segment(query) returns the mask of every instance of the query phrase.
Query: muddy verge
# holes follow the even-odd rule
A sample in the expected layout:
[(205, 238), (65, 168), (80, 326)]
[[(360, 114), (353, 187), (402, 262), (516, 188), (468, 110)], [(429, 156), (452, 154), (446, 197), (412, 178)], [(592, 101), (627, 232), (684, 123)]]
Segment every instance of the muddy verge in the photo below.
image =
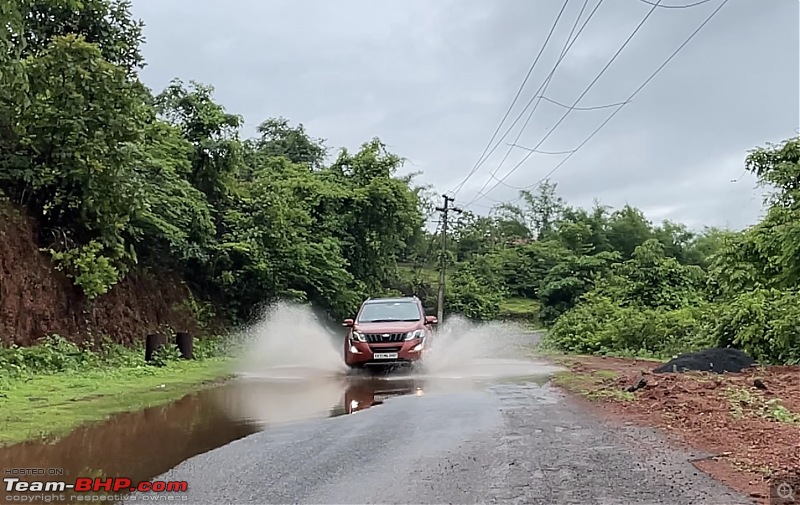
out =
[(36, 226), (33, 220), (23, 215), (6, 201), (0, 201), (0, 344), (27, 346), (50, 334), (58, 334), (73, 341), (80, 342), (90, 334), (99, 338), (108, 337), (119, 343), (129, 343), (162, 326), (168, 326), (174, 329), (197, 332), (197, 325), (187, 302), (190, 292), (178, 276), (162, 272), (147, 273), (142, 271), (130, 275), (108, 293), (92, 302), (88, 301), (69, 279), (54, 269), (48, 256), (40, 251), (36, 239)]
[(653, 373), (663, 362), (603, 357), (558, 357), (553, 359), (571, 370), (560, 374), (553, 380), (561, 387), (579, 395), (591, 406), (612, 422), (639, 424), (658, 428), (670, 434), (677, 443), (712, 454), (710, 458), (693, 462), (695, 466), (740, 491), (768, 503), (769, 489), (788, 474), (796, 476), (800, 468), (800, 366), (753, 367), (738, 373), (689, 372), (683, 373)]

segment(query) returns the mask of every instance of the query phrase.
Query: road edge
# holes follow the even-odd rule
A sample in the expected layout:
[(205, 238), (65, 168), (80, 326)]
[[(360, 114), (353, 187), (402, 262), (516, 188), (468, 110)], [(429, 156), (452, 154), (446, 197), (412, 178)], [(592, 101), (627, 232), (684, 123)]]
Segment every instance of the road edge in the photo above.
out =
[[(706, 457), (688, 460), (695, 468), (743, 495), (755, 500), (764, 505), (770, 505), (768, 485), (760, 474), (737, 468), (728, 460), (723, 458), (725, 451), (710, 444), (705, 444), (690, 440), (680, 434), (666, 430), (662, 424), (654, 421), (655, 412), (648, 416), (642, 415), (631, 415), (630, 411), (622, 408), (621, 402), (635, 401), (633, 394), (611, 386), (619, 378), (610, 370), (595, 369), (582, 366), (583, 359), (597, 359), (597, 356), (575, 356), (555, 354), (538, 356), (566, 369), (553, 375), (549, 383), (568, 397), (571, 401), (608, 425), (616, 427), (637, 426), (656, 430), (670, 446), (680, 450), (686, 450), (707, 453)], [(638, 359), (632, 362), (641, 364), (644, 368), (651, 369), (662, 363), (658, 361)]]

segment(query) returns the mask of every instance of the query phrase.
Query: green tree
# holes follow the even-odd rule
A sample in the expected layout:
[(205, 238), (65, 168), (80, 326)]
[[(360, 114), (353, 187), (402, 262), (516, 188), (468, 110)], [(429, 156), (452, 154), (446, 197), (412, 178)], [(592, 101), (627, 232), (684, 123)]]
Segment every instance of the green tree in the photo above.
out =
[(238, 175), (242, 150), (238, 131), (242, 123), (242, 117), (226, 112), (222, 106), (214, 102), (213, 97), (214, 87), (192, 81), (187, 89), (179, 79), (174, 79), (167, 88), (156, 97), (154, 103), (160, 117), (178, 127), (184, 136), (194, 147), (191, 163), (192, 168), (187, 177), (194, 187), (203, 192), (213, 205), (225, 197), (232, 179)]
[[(29, 84), (29, 105), (21, 109), (14, 125), (16, 139), (12, 151), (5, 156), (0, 171), (0, 180), (14, 198), (41, 219), (44, 229), (66, 239), (60, 241), (60, 248), (80, 247), (95, 239), (102, 247), (96, 251), (100, 256), (109, 258), (122, 275), (136, 258), (135, 250), (125, 239), (130, 230), (131, 219), (141, 204), (141, 189), (135, 183), (134, 168), (141, 160), (138, 150), (147, 116), (138, 84), (130, 80), (123, 69), (104, 60), (97, 46), (86, 42), (81, 36), (69, 35), (52, 39), (52, 44), (35, 56), (31, 55), (22, 62)], [(94, 295), (107, 291), (106, 286), (90, 293)]]
[(21, 9), (24, 22), (21, 30), (15, 31), (14, 43), (24, 46), (22, 56), (35, 56), (47, 51), (54, 37), (75, 35), (98, 48), (102, 59), (125, 70), (131, 76), (145, 64), (139, 47), (143, 41), (143, 21), (131, 18), (131, 2), (127, 0), (15, 0)]
[(409, 188), (408, 183), (395, 176), (402, 159), (388, 152), (378, 138), (364, 144), (359, 152), (351, 154), (343, 148), (336, 161), (329, 169), (335, 183), (343, 185), (348, 190), (337, 203), (342, 209), (337, 235), (343, 245), (343, 252), (348, 261), (351, 274), (363, 281), (371, 292), (382, 289), (380, 287), (395, 278), (397, 254), (422, 224), (421, 205), (416, 192)]
[(324, 145), (324, 141), (317, 139), (312, 139), (306, 132), (302, 124), (295, 127), (290, 127), (288, 119), (282, 118), (271, 118), (261, 123), (256, 130), (260, 136), (256, 141), (256, 149), (262, 154), (270, 157), (283, 156), (294, 163), (303, 164), (314, 170), (322, 170), (327, 154), (327, 149)]

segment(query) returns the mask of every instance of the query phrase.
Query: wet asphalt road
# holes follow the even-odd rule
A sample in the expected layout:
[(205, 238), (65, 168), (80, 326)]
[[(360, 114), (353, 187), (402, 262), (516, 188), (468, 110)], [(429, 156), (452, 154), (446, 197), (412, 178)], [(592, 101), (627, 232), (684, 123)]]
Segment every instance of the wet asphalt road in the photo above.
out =
[(680, 452), (669, 448), (654, 432), (641, 428), (608, 426), (551, 388), (532, 382), (489, 386), (477, 389), (391, 398), (383, 404), (349, 415), (291, 423), (268, 429), (185, 461), (157, 479), (189, 481), (186, 503), (419, 504), (515, 503), (522, 504), (735, 504), (754, 503), (695, 469), (688, 460), (705, 455)]

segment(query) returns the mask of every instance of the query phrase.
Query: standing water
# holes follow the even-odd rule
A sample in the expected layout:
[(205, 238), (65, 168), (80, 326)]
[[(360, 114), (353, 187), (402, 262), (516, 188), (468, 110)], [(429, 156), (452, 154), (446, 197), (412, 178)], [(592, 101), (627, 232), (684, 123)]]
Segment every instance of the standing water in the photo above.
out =
[(476, 324), (460, 318), (450, 318), (437, 329), (431, 340), (432, 346), (422, 362), (407, 372), (387, 375), (379, 378), (350, 373), (343, 361), (344, 327), (326, 324), (307, 306), (284, 303), (269, 309), (260, 320), (240, 334), (241, 351), (235, 366), (237, 378), (219, 387), (190, 395), (170, 404), (114, 416), (107, 422), (84, 426), (53, 443), (29, 442), (0, 449), (0, 468), (61, 468), (72, 476), (129, 477), (135, 481), (151, 479), (191, 457), (277, 424), (358, 412), (399, 395), (427, 395), (433, 392), (468, 388), (520, 378), (533, 378), (530, 382), (542, 383), (557, 368), (533, 361), (530, 356), (539, 336), (513, 324), (501, 323)]

